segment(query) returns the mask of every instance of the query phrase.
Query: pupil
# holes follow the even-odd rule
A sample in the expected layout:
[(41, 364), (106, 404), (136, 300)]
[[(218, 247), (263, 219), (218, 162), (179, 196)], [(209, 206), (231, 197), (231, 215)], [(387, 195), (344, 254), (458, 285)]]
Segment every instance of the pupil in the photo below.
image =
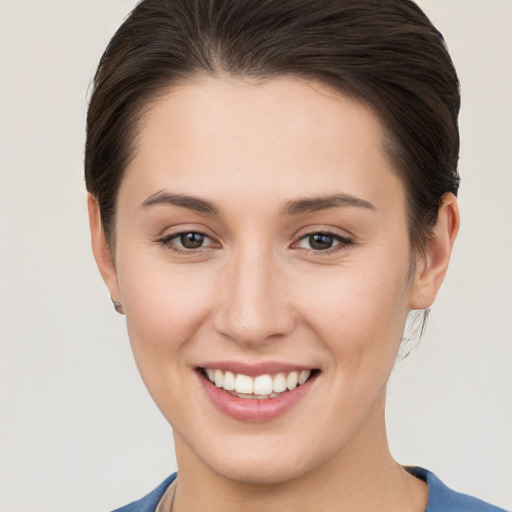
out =
[(325, 234), (315, 234), (309, 236), (309, 242), (312, 249), (319, 250), (323, 250), (331, 248), (333, 244), (333, 237), (329, 235)]
[(190, 249), (196, 249), (201, 247), (204, 241), (204, 236), (198, 233), (191, 232), (189, 233), (185, 233), (180, 236), (180, 241), (183, 247)]

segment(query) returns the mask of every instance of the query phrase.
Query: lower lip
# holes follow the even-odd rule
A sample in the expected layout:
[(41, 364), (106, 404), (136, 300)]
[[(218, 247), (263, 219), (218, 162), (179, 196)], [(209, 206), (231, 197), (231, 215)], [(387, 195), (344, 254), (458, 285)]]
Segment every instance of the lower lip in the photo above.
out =
[(199, 370), (198, 375), (204, 390), (209, 398), (217, 409), (223, 413), (237, 420), (246, 422), (259, 423), (269, 421), (279, 417), (283, 415), (303, 398), (308, 392), (317, 376), (316, 374), (310, 377), (306, 383), (297, 387), (293, 390), (284, 392), (280, 395), (274, 398), (264, 399), (245, 399), (233, 395), (221, 388), (218, 388), (205, 377), (203, 373)]

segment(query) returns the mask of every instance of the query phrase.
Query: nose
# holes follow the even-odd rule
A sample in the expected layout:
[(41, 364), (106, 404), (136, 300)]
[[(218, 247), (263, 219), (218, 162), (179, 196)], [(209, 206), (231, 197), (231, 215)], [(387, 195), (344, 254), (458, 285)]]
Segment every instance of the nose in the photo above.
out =
[(233, 257), (219, 277), (220, 302), (215, 312), (214, 325), (217, 331), (243, 345), (252, 346), (262, 345), (288, 334), (293, 330), (295, 321), (293, 312), (286, 292), (285, 277), (274, 258), (270, 255), (253, 247), (241, 252)]

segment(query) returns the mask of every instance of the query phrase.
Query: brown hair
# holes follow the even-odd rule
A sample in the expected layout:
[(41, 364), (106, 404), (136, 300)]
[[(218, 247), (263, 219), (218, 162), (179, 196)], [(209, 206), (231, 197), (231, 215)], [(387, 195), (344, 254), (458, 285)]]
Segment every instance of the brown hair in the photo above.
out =
[(436, 219), (443, 194), (447, 192), (457, 193), (459, 181), (457, 170), (459, 139), (457, 119), (460, 106), (459, 82), (442, 36), (416, 4), (407, 0), (142, 0), (114, 35), (102, 57), (96, 74), (88, 112), (85, 157), (86, 189), (98, 198), (104, 230), (109, 241), (113, 238), (117, 193), (127, 165), (134, 152), (134, 142), (141, 117), (150, 101), (174, 84), (201, 74), (227, 73), (236, 77), (270, 78), (289, 74), (323, 81), (344, 93), (355, 95), (372, 105), (386, 127), (389, 141), (385, 146), (405, 186), (408, 202), (410, 240), (413, 248), (422, 250)]

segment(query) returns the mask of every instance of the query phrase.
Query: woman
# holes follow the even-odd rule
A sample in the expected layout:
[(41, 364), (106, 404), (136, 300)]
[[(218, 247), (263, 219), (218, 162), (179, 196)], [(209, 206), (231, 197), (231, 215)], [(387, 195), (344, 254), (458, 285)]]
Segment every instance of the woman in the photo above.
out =
[(457, 77), (442, 38), (418, 7), (408, 0), (287, 0), (256, 2), (245, 0), (146, 0), (140, 3), (112, 39), (99, 65), (89, 109), (85, 163), (93, 252), (117, 311), (125, 314), (134, 355), (145, 385), (173, 429), (179, 470), (148, 496), (120, 510), (183, 511), (276, 510), (483, 511), (499, 509), (451, 491), (426, 469), (399, 467), (388, 450), (384, 418), (386, 385), (400, 346), (406, 318), (411, 310), (426, 310), (432, 304), (445, 275), (459, 223), (457, 203), (459, 142), (457, 120), (460, 102)]

